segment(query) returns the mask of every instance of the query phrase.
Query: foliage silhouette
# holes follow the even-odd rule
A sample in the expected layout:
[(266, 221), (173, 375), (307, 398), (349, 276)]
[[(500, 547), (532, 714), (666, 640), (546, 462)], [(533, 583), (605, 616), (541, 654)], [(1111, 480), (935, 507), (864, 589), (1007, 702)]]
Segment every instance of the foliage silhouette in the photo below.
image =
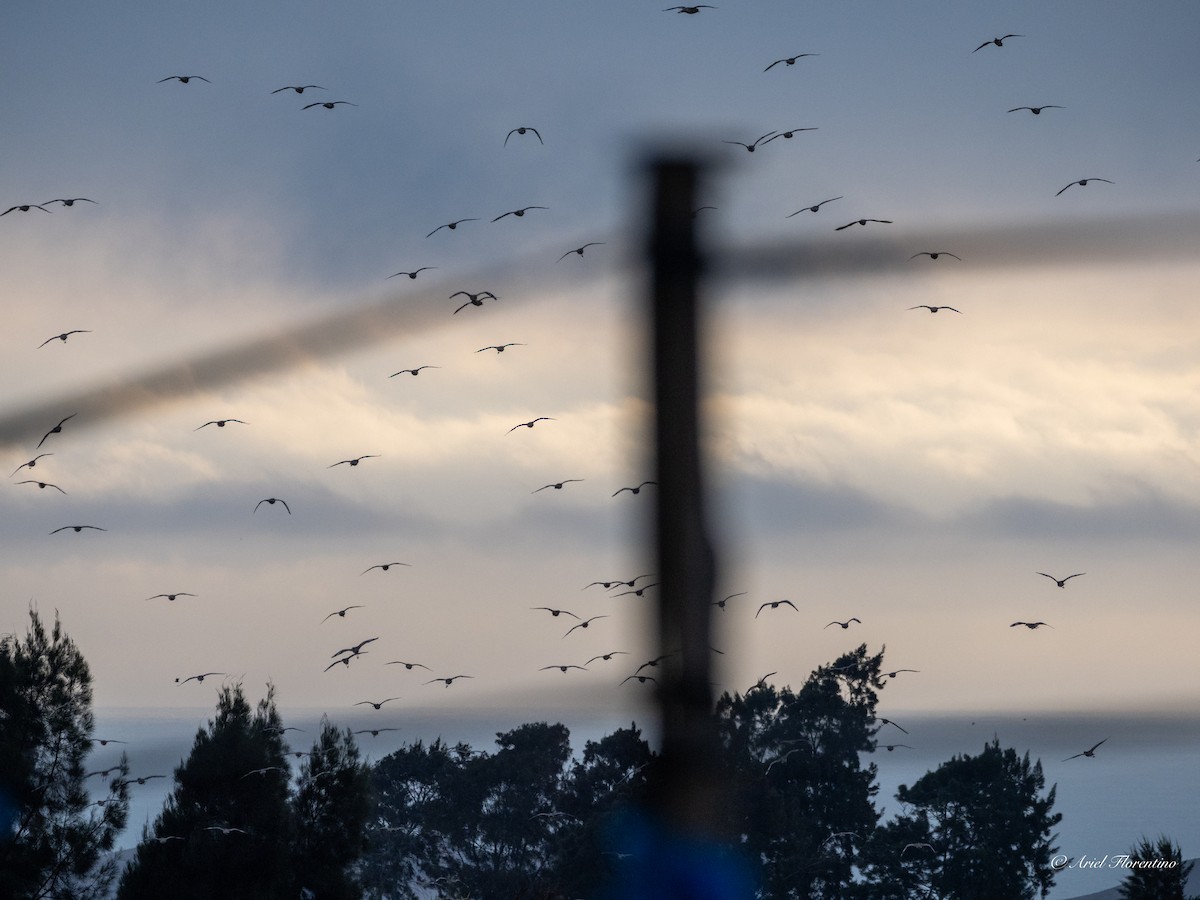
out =
[(107, 857), (128, 816), (128, 766), (124, 755), (110, 771), (120, 773), (109, 780), (106, 797), (89, 803), (84, 763), (91, 751), (93, 727), (91, 675), (82, 653), (62, 629), (57, 616), (49, 636), (37, 612), (31, 609), (29, 630), (23, 642), (11, 634), (0, 638), (0, 896), (17, 900), (105, 897), (116, 874), (115, 857)]
[[(1161, 835), (1153, 842), (1144, 836), (1129, 852), (1130, 862), (1134, 864), (1118, 889), (1121, 900), (1198, 900), (1197, 895), (1185, 895), (1188, 879), (1195, 865), (1194, 861), (1184, 863), (1181, 848), (1165, 835)], [(1135, 865), (1140, 862), (1154, 863), (1159, 861), (1176, 863), (1171, 868), (1143, 867)]]

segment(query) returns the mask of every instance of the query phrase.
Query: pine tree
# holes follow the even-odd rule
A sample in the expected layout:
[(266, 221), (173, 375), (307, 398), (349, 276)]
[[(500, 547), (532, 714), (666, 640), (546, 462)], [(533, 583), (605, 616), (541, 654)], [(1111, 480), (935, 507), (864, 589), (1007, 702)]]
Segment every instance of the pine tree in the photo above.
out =
[(272, 686), (252, 713), (240, 684), (221, 688), (215, 718), (197, 732), (190, 755), (174, 772), (175, 787), (122, 877), (118, 900), (147, 900), (170, 897), (174, 900), (207, 900), (216, 896), (226, 900), (294, 900), (290, 870), (288, 805), (290, 773)]
[(1181, 848), (1163, 834), (1154, 843), (1144, 836), (1129, 854), (1131, 869), (1118, 889), (1122, 900), (1196, 900), (1195, 895), (1186, 896), (1187, 883), (1195, 862), (1184, 863)]
[[(49, 636), (37, 612), (30, 610), (30, 628), (23, 642), (8, 634), (0, 642), (0, 896), (17, 900), (73, 900), (104, 896), (116, 874), (114, 859), (104, 858), (127, 821), (128, 789), (121, 777), (113, 779), (107, 798), (90, 804), (85, 783), (85, 760), (90, 752), (93, 727), (91, 676), (85, 659), (73, 641), (64, 634), (57, 616)], [(123, 756), (117, 768), (123, 778), (129, 771)]]
[(322, 900), (357, 900), (363, 894), (353, 869), (367, 847), (366, 824), (370, 809), (370, 767), (361, 761), (358, 747), (349, 729), (341, 732), (327, 720), (323, 720), (321, 732), (301, 770), (291, 805), (293, 825), (292, 844), (292, 867), (297, 889), (291, 896), (297, 896), (301, 889), (309, 891)]

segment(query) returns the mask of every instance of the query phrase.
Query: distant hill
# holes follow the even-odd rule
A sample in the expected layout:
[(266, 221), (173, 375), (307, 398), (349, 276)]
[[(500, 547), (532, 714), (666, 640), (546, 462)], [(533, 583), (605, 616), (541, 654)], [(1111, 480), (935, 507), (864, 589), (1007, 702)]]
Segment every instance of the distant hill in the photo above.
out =
[[(1117, 886), (1108, 889), (1074, 897), (1068, 900), (1120, 900), (1119, 890)], [(1200, 895), (1200, 865), (1196, 865), (1188, 879), (1185, 891), (1185, 896)], [(1200, 862), (1200, 858), (1194, 858), (1190, 860), (1185, 860), (1184, 864)]]

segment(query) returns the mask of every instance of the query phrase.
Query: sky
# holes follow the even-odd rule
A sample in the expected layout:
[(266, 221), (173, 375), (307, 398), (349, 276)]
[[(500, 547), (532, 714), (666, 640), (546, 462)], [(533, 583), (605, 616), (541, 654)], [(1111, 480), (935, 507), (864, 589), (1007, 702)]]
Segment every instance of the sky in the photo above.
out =
[[(648, 719), (653, 685), (621, 681), (657, 652), (651, 632), (652, 595), (617, 597), (590, 582), (653, 574), (647, 527), (654, 491), (613, 493), (652, 478), (644, 244), (648, 153), (683, 146), (708, 164), (696, 222), (714, 274), (705, 283), (705, 446), (721, 596), (746, 592), (715, 613), (718, 688), (742, 691), (766, 673), (791, 685), (859, 643), (886, 648), (885, 667), (917, 669), (887, 682), (880, 710), (928, 713), (1190, 713), (1200, 699), (1194, 547), (1200, 534), (1200, 314), (1195, 303), (1200, 186), (1196, 4), (1056, 3), (721, 3), (687, 16), (648, 2), (374, 3), (42, 4), (17, 0), (0, 28), (0, 207), (86, 197), (0, 216), (4, 325), (0, 335), (0, 495), (0, 632), (25, 633), (30, 606), (60, 618), (91, 664), (98, 707), (211, 711), (216, 680), (175, 682), (207, 671), (243, 681), (252, 697), (272, 681), (282, 707), (362, 716), (360, 701), (397, 697), (374, 720), (392, 726), (408, 712), (511, 708), (517, 721), (569, 709)], [(366, 655), (326, 673), (333, 652), (370, 638)], [(574, 632), (540, 606), (605, 618)], [(455, 291), (499, 296), (456, 313)], [(807, 127), (747, 151), (731, 142)], [(107, 531), (50, 532), (77, 523)]]

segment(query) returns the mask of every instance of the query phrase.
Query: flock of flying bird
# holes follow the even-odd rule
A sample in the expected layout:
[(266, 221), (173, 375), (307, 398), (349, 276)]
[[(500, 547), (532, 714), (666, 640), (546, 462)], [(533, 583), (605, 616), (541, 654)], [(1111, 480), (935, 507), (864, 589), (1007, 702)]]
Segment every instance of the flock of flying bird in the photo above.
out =
[[(569, 618), (574, 621), (559, 638), (565, 641), (573, 635), (601, 632), (604, 626), (592, 624), (612, 617), (606, 614), (584, 616), (564, 608), (537, 606), (530, 609), (549, 613), (550, 619)], [(383, 639), (379, 636), (371, 636), (338, 650), (322, 663), (324, 671), (345, 670), (375, 649), (371, 645)], [(644, 597), (657, 583), (639, 584), (653, 575), (639, 575), (633, 578), (593, 581), (583, 589), (599, 586), (614, 598), (627, 596)], [(577, 662), (557, 662), (541, 666), (538, 671), (591, 671), (590, 666), (613, 661), (615, 657), (632, 655), (630, 650), (611, 650), (600, 654), (580, 653)], [(751, 141), (725, 140), (725, 144), (743, 147), (748, 153), (754, 153), (779, 139), (790, 140), (800, 133), (819, 130), (814, 126), (767, 131)], [(65, 209), (82, 202), (97, 204), (85, 196), (11, 205), (0, 216), (37, 210), (49, 214), (51, 205), (58, 204)], [(465, 298), (451, 313), (456, 316), (469, 308), (483, 308), (485, 301), (499, 301), (499, 297), (490, 290), (471, 291), (459, 290), (449, 295), (448, 299)], [(653, 669), (668, 657), (660, 656), (641, 663), (618, 682), (656, 683), (654, 676), (645, 672)], [(507, 147), (513, 138), (535, 139), (539, 148), (547, 145), (541, 130), (527, 124), (509, 129), (501, 145)], [(772, 599), (758, 603), (753, 619), (786, 608), (798, 613), (796, 604), (787, 599)], [(460, 674), (438, 675), (422, 681), (423, 685), (442, 685), (447, 689), (462, 680), (474, 679), (476, 675)], [(805, 213), (820, 214), (826, 206), (846, 199), (840, 194), (805, 206), (786, 216), (790, 218)], [(64, 433), (64, 428), (77, 414), (72, 413), (62, 418), (41, 437), (34, 449), (38, 451), (51, 439)], [(820, 55), (814, 52), (803, 52), (773, 60), (763, 71), (795, 66), (799, 60)], [(455, 232), (462, 224), (483, 221), (483, 216), (456, 219), (437, 226), (424, 235), (430, 239), (442, 231)], [(870, 224), (894, 224), (892, 219), (861, 216), (832, 229), (840, 233), (856, 226), (864, 227)], [(503, 212), (488, 221), (494, 224), (511, 217), (519, 220), (532, 210), (548, 210), (544, 205), (528, 205)], [(294, 513), (287, 500), (273, 496), (259, 499), (250, 512), (256, 515), (262, 506), (278, 507), (289, 516)], [(74, 328), (49, 337), (37, 345), (39, 349), (56, 342), (66, 344), (72, 335), (93, 334), (92, 329)], [(365, 608), (365, 604), (356, 603), (347, 605), (328, 613), (321, 621), (339, 623), (349, 618), (348, 613)], [(369, 453), (333, 462), (325, 468), (357, 468), (366, 460), (379, 458), (382, 454)], [(268, 93), (275, 94), (290, 92), (301, 96), (307, 91), (325, 91), (324, 87), (314, 84), (284, 85)], [(227, 677), (227, 672), (206, 671), (175, 679), (176, 684), (203, 683), (206, 678)], [(560, 254), (556, 261), (561, 262), (571, 256), (582, 257), (589, 248), (606, 246), (604, 241), (589, 241)], [(320, 100), (303, 105), (304, 110), (316, 108), (333, 110), (341, 106), (358, 107), (356, 103), (344, 100)], [(31, 471), (55, 453), (49, 450), (38, 453), (15, 469), (11, 478), (27, 469)], [(584, 478), (566, 478), (544, 484), (530, 492), (561, 491), (568, 485), (584, 482)], [(423, 662), (393, 659), (382, 665), (401, 666), (407, 671), (423, 670), (433, 676), (434, 670)], [(911, 254), (910, 260), (927, 256), (932, 262), (944, 257), (962, 261), (955, 253), (944, 250), (924, 250)], [(503, 354), (510, 348), (528, 346), (523, 342), (510, 341), (481, 347), (474, 352)], [(401, 696), (388, 696), (380, 700), (356, 700), (351, 706), (367, 706), (378, 712), (386, 705), (400, 701)], [(540, 423), (558, 421), (555, 416), (538, 416), (513, 425), (506, 433), (533, 428)], [(212, 425), (221, 430), (231, 424), (248, 425), (242, 418), (210, 419), (192, 430), (200, 431)], [(1009, 113), (1028, 111), (1035, 117), (1050, 109), (1061, 110), (1067, 108), (1056, 103), (1037, 106), (1019, 106), (1009, 109)], [(634, 496), (657, 483), (652, 480), (643, 480), (637, 484), (621, 487), (610, 495), (616, 497), (627, 492)], [(63, 532), (106, 531), (103, 527), (90, 524), (69, 524), (54, 529), (50, 534)], [(991, 46), (1002, 48), (1008, 40), (1025, 36), (1020, 34), (1007, 34), (980, 43), (972, 52), (977, 52)], [(435, 270), (437, 266), (423, 265), (391, 274), (387, 278), (405, 277), (413, 281), (423, 272)], [(1060, 196), (1073, 186), (1086, 187), (1092, 182), (1115, 183), (1107, 178), (1087, 177), (1074, 180), (1060, 189), (1055, 196)], [(159, 83), (174, 81), (187, 86), (193, 81), (212, 83), (202, 75), (171, 75), (161, 79)], [(829, 621), (822, 629), (837, 627), (844, 631), (863, 622), (857, 616)], [(394, 371), (389, 378), (406, 374), (414, 377), (427, 370), (439, 369), (437, 365), (424, 364)], [(667, 10), (691, 16), (717, 7), (707, 5), (671, 7)], [(387, 573), (392, 567), (409, 567), (407, 561), (374, 564), (363, 571), (362, 576), (377, 570)], [(172, 603), (181, 597), (194, 598), (195, 594), (183, 591), (155, 594), (145, 600), (165, 599)], [(63, 494), (68, 492), (56, 483), (34, 479), (15, 482), (22, 485), (34, 484), (40, 489), (51, 488)], [(945, 309), (961, 315), (961, 310), (947, 305), (919, 304), (909, 310), (926, 309), (932, 314)], [(726, 595), (712, 605), (722, 613), (735, 598), (745, 596), (745, 591)], [(1010, 628), (1023, 627), (1032, 630), (1049, 626), (1047, 622), (1017, 620)], [(1061, 578), (1039, 571), (1063, 589), (1068, 581), (1086, 574), (1081, 572)], [(374, 736), (399, 729), (390, 726), (365, 729), (354, 733)], [(1088, 749), (1069, 758), (1092, 757), (1106, 738)], [(147, 780), (166, 776), (151, 775), (130, 779), (127, 783), (145, 784)], [(893, 679), (898, 673), (918, 671), (913, 669), (898, 669), (884, 674)], [(229, 833), (241, 830), (215, 825), (210, 829)], [(885, 744), (886, 751), (910, 747), (905, 744)], [(908, 733), (895, 722), (880, 717), (879, 723), (895, 726)], [(106, 739), (96, 741), (102, 745), (123, 742)], [(111, 769), (90, 773), (105, 776)], [(265, 774), (259, 770), (249, 774)]]

